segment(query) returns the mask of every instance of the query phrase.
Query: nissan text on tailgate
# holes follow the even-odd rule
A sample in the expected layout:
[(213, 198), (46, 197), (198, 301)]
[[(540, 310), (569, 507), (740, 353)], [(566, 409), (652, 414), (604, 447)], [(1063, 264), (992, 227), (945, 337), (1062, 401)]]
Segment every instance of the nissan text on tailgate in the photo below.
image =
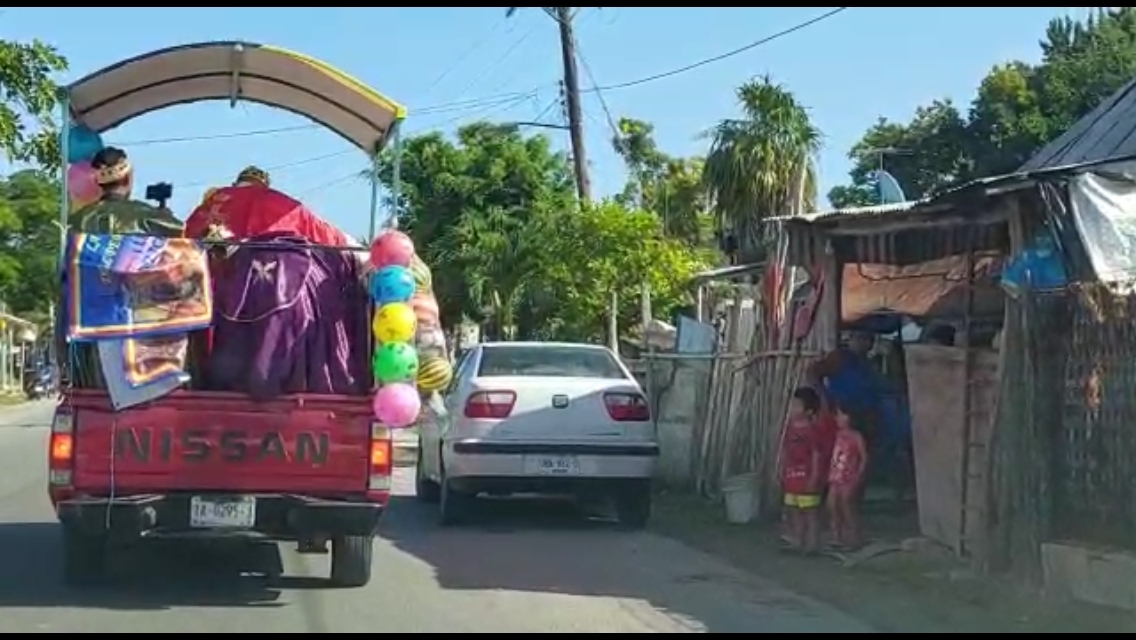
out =
[(286, 397), (255, 404), (238, 393), (180, 392), (143, 407), (114, 413), (104, 392), (73, 390), (56, 412), (51, 431), (49, 470), (50, 495), (64, 528), (64, 561), (68, 579), (85, 582), (103, 575), (109, 548), (127, 546), (145, 537), (189, 537), (230, 533), (299, 542), (300, 552), (323, 552), (331, 542), (333, 583), (358, 586), (369, 581), (373, 538), (380, 514), (390, 495), (391, 441), (389, 430), (373, 421), (368, 400), (312, 396)]

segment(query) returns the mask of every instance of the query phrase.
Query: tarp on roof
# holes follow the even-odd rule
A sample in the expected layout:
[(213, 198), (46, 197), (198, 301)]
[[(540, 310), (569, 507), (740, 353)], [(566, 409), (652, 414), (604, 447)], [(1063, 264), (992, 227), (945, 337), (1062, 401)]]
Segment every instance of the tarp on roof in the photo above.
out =
[[(963, 318), (966, 307), (966, 264), (964, 255), (945, 258), (903, 267), (877, 264), (846, 264), (843, 271), (841, 307), (843, 323), (851, 324), (870, 316), (885, 313), (909, 316), (915, 318), (940, 317)], [(990, 316), (1001, 312), (1004, 298), (997, 281), (1001, 268), (1001, 259), (984, 257), (974, 260), (975, 269), (972, 312), (973, 316)]]

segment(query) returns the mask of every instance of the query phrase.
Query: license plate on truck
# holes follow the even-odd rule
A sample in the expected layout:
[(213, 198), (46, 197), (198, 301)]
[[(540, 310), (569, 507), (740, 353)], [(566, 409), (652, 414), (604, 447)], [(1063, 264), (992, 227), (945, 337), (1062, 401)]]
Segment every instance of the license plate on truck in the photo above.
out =
[(555, 476), (568, 475), (579, 475), (581, 471), (578, 459), (574, 456), (569, 455), (561, 456), (529, 455), (524, 458), (525, 472), (534, 475), (551, 475)]
[(190, 511), (190, 526), (194, 528), (250, 528), (255, 525), (256, 513), (256, 498), (251, 496), (227, 497), (195, 496), (191, 498)]

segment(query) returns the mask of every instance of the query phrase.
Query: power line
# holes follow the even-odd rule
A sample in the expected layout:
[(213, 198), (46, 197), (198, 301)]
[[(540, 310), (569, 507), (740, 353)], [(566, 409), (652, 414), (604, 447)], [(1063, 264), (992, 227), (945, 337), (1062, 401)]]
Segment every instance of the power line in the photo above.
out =
[(507, 19), (501, 16), (490, 28), (488, 32), (460, 55), (457, 60), (448, 67), (427, 86), (423, 91), (424, 95), (428, 93), (457, 68), (471, 55), (492, 39), (493, 35), (501, 25), (505, 23)]
[(681, 74), (740, 54), (811, 26), (834, 16), (848, 9), (850, 7), (840, 7), (819, 16), (733, 50), (683, 66), (679, 68), (638, 79), (590, 89), (587, 92), (609, 91), (622, 89), (640, 85)]
[[(671, 77), (732, 57), (769, 43), (833, 17), (851, 7), (839, 7), (806, 21), (730, 51), (674, 69), (637, 79), (604, 86), (594, 86), (582, 91), (589, 93), (618, 90), (633, 87)], [(430, 115), (469, 109), (479, 109), (510, 103), (517, 97), (532, 98), (540, 91), (553, 85), (540, 85), (526, 92), (513, 92), (491, 95), (428, 106), (412, 111), (416, 115)], [(114, 143), (123, 146), (143, 146), (172, 143), (239, 138), (321, 128), (320, 124), (310, 124), (219, 134), (119, 142)], [(513, 44), (489, 70), (504, 61), (533, 31), (529, 31)], [(469, 87), (485, 76), (488, 72), (483, 72)]]
[[(315, 123), (214, 134), (210, 134), (113, 142), (117, 146), (139, 147), (165, 144), (241, 138), (309, 130), (323, 128), (323, 125)], [(458, 111), (480, 109), (532, 98), (539, 92), (539, 88), (526, 92), (513, 92), (434, 105), (417, 111), (417, 115), (434, 115)]]

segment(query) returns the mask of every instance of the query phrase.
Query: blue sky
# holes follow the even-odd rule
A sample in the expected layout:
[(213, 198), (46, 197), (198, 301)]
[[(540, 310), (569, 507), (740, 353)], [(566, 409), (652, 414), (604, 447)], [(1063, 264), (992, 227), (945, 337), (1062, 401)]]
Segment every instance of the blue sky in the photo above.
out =
[[(53, 8), (9, 8), (0, 11), (0, 39), (45, 39), (67, 56), (72, 68), (62, 81), (75, 79), (121, 59), (158, 48), (199, 41), (232, 39), (274, 44), (317, 57), (344, 70), (408, 107), (407, 131), (447, 130), (477, 119), (554, 121), (559, 117), (545, 108), (556, 98), (560, 64), (556, 25), (538, 9), (523, 10), (506, 22), (503, 8)], [(852, 8), (828, 20), (738, 56), (673, 77), (604, 95), (614, 117), (628, 116), (654, 122), (661, 147), (673, 154), (697, 154), (706, 148), (700, 133), (722, 118), (736, 114), (733, 88), (750, 77), (768, 73), (796, 93), (826, 137), (819, 163), (823, 192), (847, 179), (847, 150), (878, 117), (907, 119), (917, 106), (944, 96), (966, 105), (989, 66), (1012, 59), (1035, 60), (1047, 20), (1062, 15), (1085, 17), (1086, 8)], [(144, 116), (104, 135), (108, 143), (119, 143), (131, 154), (142, 184), (164, 180), (175, 183), (174, 211), (185, 217), (207, 187), (225, 184), (247, 163), (273, 169), (274, 185), (299, 198), (349, 233), (364, 235), (370, 188), (353, 177), (367, 160), (332, 133), (306, 125), (305, 119), (263, 107), (215, 102), (180, 107)], [(725, 52), (819, 15), (827, 8), (584, 8), (576, 25), (581, 53), (600, 85), (612, 84), (662, 72)], [(625, 173), (609, 142), (611, 135), (600, 101), (592, 94), (584, 102), (590, 172), (597, 195), (610, 194), (621, 188)], [(296, 130), (270, 135), (242, 135), (249, 131), (295, 126)], [(567, 146), (567, 134), (550, 132), (559, 145)]]

